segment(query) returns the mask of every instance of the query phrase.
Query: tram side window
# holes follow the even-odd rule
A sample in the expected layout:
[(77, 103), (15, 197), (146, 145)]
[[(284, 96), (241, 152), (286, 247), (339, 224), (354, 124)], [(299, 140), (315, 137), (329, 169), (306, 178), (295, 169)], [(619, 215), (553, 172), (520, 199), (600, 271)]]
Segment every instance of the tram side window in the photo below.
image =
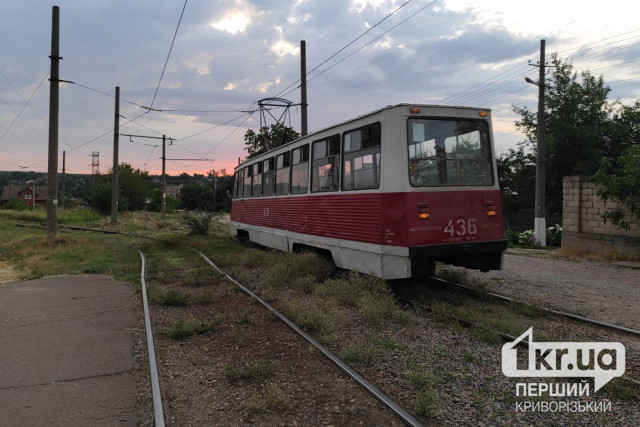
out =
[(248, 166), (244, 168), (243, 175), (244, 176), (243, 183), (243, 197), (247, 198), (251, 196), (252, 178), (252, 166)]
[(340, 144), (340, 135), (335, 135), (323, 140), (314, 142), (312, 150), (312, 175), (311, 192), (337, 191), (339, 188), (339, 166)]
[(274, 157), (263, 161), (262, 187), (263, 196), (274, 196), (275, 182)]
[(258, 162), (253, 165), (252, 178), (252, 197), (258, 197), (262, 196), (262, 163)]
[(292, 164), (291, 193), (294, 194), (308, 193), (309, 171), (309, 145), (305, 145), (292, 151)]
[(379, 188), (380, 180), (381, 154), (381, 126), (380, 122), (354, 131), (343, 133), (343, 166), (342, 171), (343, 175), (342, 186), (342, 190), (370, 189)]
[(238, 197), (239, 177), (239, 173), (241, 172), (236, 172), (234, 173), (233, 188), (233, 199), (237, 199)]
[(281, 154), (276, 157), (276, 166), (275, 189), (275, 195), (285, 195), (289, 193), (290, 171), (290, 151), (285, 153)]

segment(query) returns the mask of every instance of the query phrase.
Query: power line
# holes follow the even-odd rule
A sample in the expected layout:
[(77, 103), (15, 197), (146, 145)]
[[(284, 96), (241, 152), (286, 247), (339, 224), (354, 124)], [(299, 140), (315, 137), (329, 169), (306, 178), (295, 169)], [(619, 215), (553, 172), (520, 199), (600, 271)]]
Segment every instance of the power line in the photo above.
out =
[[(376, 41), (396, 28), (412, 18), (419, 13), (428, 8), (439, 0), (433, 0), (433, 1), (408, 17), (403, 20), (378, 36), (345, 57), (323, 70), (319, 73), (312, 77), (307, 80), (307, 84), (339, 64), (343, 62), (351, 57), (360, 51)], [(298, 89), (296, 87), (290, 91), (280, 96), (285, 96)], [(311, 73), (307, 73), (308, 76)], [(317, 66), (314, 70), (318, 68)]]
[[(322, 62), (317, 66), (307, 73), (307, 76), (319, 68), (323, 65), (346, 49), (371, 31), (398, 11), (404, 7), (413, 0), (408, 0), (400, 6), (387, 15), (370, 28), (361, 34), (346, 45), (333, 54)], [(281, 96), (287, 96), (282, 94), (287, 91), (287, 90), (302, 80), (298, 79), (274, 96), (275, 99)]]
[(576, 47), (567, 49), (563, 51), (559, 51), (558, 54), (565, 53), (572, 51), (578, 51), (583, 48), (594, 48), (595, 46), (588, 47), (591, 45), (596, 45), (599, 43), (616, 38), (620, 37), (640, 31), (640, 27), (639, 29), (632, 30), (618, 35), (616, 35), (602, 39), (598, 41), (589, 43)]
[[(247, 121), (251, 115), (250, 113), (243, 121), (239, 124), (226, 136), (212, 148), (202, 156), (199, 157), (205, 158), (229, 138)], [(188, 167), (192, 165), (193, 164), (190, 164), (185, 167)]]
[(254, 112), (255, 111), (251, 111), (222, 123), (216, 125), (207, 129), (188, 136), (181, 138), (177, 139), (176, 142), (181, 142), (183, 141), (208, 132), (217, 128), (225, 125), (240, 119), (244, 117), (246, 117), (244, 121), (241, 123), (244, 123)]
[(152, 108), (159, 90), (166, 68), (176, 39), (177, 35), (187, 4), (188, 0), (185, 1), (178, 23), (171, 44), (161, 75), (156, 89), (151, 103), (149, 108)]
[[(122, 98), (121, 97), (119, 101), (127, 103), (148, 111), (158, 112), (179, 113), (196, 113), (200, 114), (211, 113), (238, 113), (243, 111), (235, 109), (236, 110), (228, 109), (207, 110), (185, 109), (175, 109), (153, 108)], [(111, 98), (116, 98), (113, 94), (78, 83), (74, 81), (64, 81), (67, 83), (78, 86), (85, 89), (92, 91)]]
[[(43, 124), (47, 125), (47, 123), (33, 108), (29, 102), (22, 95), (17, 89), (11, 82), (8, 78), (2, 71), (0, 68), (0, 73), (4, 78), (7, 82), (24, 102), (26, 103), (31, 110), (36, 116)], [(49, 74), (48, 70), (43, 79), (39, 85), (38, 88), (41, 86), (43, 81), (46, 79)], [(37, 88), (34, 93), (30, 98), (31, 100), (35, 94), (38, 90)]]
[(35, 90), (29, 98), (21, 108), (20, 112), (16, 112), (16, 111), (4, 98), (0, 97), (0, 98), (16, 115), (16, 116), (0, 138), (1, 141), (6, 134), (11, 128), (18, 118), (19, 118), (25, 123), (36, 133), (41, 137), (46, 140), (46, 138), (41, 134), (28, 122), (21, 117), (21, 115), (24, 110), (33, 98), (49, 74), (48, 72), (42, 80)]
[[(442, 102), (457, 98), (461, 95), (466, 93), (466, 95), (459, 100), (469, 100), (474, 99), (480, 94), (485, 95), (505, 85), (502, 81), (516, 74), (524, 69), (523, 64), (519, 64), (502, 72), (491, 78), (446, 98)], [(635, 38), (638, 36), (629, 37), (624, 39), (598, 46), (600, 43), (625, 36), (640, 31), (640, 29), (636, 29), (631, 31), (599, 40), (595, 42), (589, 43), (573, 48), (558, 52), (558, 54), (581, 50), (582, 49), (593, 49), (602, 48), (611, 44)], [(524, 90), (526, 86), (521, 89), (495, 99), (490, 102), (503, 98), (508, 95)], [(614, 50), (618, 50), (619, 47), (612, 48), (603, 50), (599, 53), (607, 53)], [(494, 83), (486, 84), (494, 80), (496, 80)], [(573, 59), (570, 55), (567, 59)], [(517, 78), (510, 80), (512, 81), (518, 80)], [(605, 69), (610, 67), (601, 67)], [(523, 73), (522, 76), (529, 73)], [(501, 76), (501, 79), (496, 79)], [(632, 47), (630, 45), (626, 47)]]

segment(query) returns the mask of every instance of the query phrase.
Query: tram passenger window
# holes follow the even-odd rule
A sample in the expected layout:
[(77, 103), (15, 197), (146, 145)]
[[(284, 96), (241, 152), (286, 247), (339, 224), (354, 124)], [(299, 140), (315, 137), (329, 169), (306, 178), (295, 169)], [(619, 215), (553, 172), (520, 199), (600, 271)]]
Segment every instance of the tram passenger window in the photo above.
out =
[(252, 189), (252, 197), (258, 197), (262, 196), (262, 170), (263, 166), (261, 162), (253, 164)]
[(409, 119), (408, 136), (409, 174), (411, 184), (415, 186), (472, 185), (493, 185), (494, 181), (492, 168), (493, 162), (490, 143), (488, 122), (479, 120), (443, 120)]
[(317, 141), (313, 142), (312, 169), (312, 175), (311, 192), (337, 191), (339, 188), (339, 166), (340, 144), (340, 135), (335, 135), (325, 140)]
[(276, 160), (275, 193), (277, 195), (284, 195), (289, 194), (290, 170), (290, 152), (286, 152), (277, 156)]
[(246, 199), (246, 197), (251, 197), (252, 177), (252, 166), (248, 166), (244, 168), (243, 195)]
[(275, 178), (274, 161), (274, 157), (263, 161), (263, 165), (262, 186), (263, 196), (273, 196), (275, 188)]
[(342, 190), (348, 190), (379, 188), (380, 180), (381, 154), (381, 126), (379, 122), (374, 124), (354, 131), (345, 133), (343, 136), (344, 152), (343, 157), (343, 173)]
[(309, 145), (305, 145), (292, 151), (292, 158), (291, 189), (291, 194), (298, 194), (307, 193), (308, 189), (309, 175)]
[(235, 172), (234, 174), (233, 185), (233, 199), (237, 199), (238, 197), (238, 188), (239, 176), (239, 172)]

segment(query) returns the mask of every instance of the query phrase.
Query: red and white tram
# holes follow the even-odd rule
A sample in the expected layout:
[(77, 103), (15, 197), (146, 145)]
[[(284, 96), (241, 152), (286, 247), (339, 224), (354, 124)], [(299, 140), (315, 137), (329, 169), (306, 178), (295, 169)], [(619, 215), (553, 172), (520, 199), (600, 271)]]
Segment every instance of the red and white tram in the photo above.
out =
[(330, 255), (338, 267), (376, 275), (385, 279), (399, 279), (432, 274), (435, 261), (486, 271), (500, 269), (506, 247), (489, 111), (475, 108), (408, 104), (387, 107), (312, 134), (246, 161), (235, 168), (234, 199), (232, 203), (231, 230), (234, 236), (265, 246), (286, 251), (312, 248)]

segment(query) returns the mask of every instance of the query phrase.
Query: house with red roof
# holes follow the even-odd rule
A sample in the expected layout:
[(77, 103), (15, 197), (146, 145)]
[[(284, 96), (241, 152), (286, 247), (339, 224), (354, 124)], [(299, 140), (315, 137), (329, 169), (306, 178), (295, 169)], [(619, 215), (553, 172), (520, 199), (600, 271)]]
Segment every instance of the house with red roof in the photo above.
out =
[(29, 184), (25, 186), (21, 185), (12, 185), (4, 186), (0, 200), (0, 202), (3, 208), (7, 206), (10, 201), (18, 199), (23, 200), (28, 207), (32, 208), (38, 205), (45, 207), (47, 206), (48, 198), (48, 191), (46, 186), (36, 186)]

